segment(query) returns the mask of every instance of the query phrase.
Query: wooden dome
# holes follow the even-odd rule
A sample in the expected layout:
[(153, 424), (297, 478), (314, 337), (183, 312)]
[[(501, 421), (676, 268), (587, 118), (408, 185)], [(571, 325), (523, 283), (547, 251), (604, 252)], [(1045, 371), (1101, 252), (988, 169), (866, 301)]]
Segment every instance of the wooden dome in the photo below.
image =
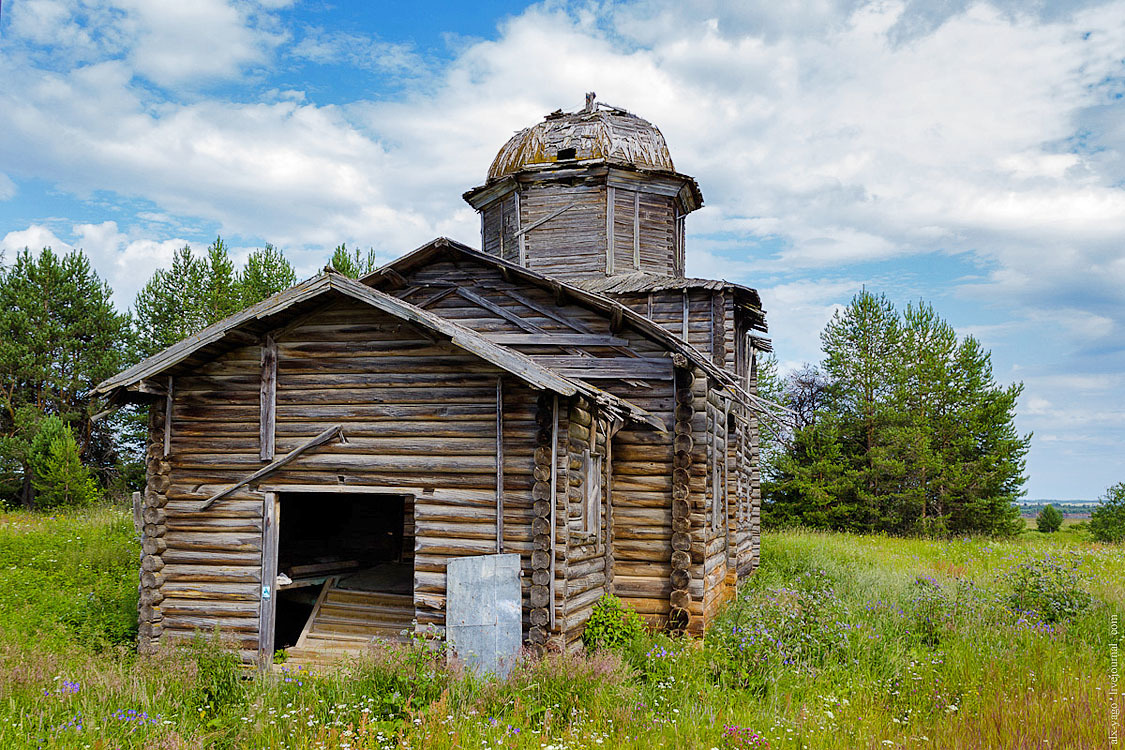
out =
[(586, 108), (576, 112), (565, 113), (559, 110), (546, 116), (543, 121), (518, 132), (500, 150), (489, 169), (488, 178), (490, 182), (521, 171), (548, 168), (569, 163), (581, 164), (596, 161), (642, 169), (669, 172), (675, 171), (665, 139), (657, 127), (648, 121), (619, 108), (595, 104), (592, 95), (588, 95)]

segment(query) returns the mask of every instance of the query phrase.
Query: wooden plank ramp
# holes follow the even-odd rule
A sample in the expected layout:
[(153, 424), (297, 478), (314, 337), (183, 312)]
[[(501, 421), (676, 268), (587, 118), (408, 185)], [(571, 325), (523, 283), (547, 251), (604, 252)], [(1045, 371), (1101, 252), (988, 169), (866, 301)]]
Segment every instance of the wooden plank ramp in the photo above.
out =
[(299, 666), (309, 669), (330, 667), (362, 654), (376, 640), (405, 640), (404, 631), (411, 629), (414, 616), (413, 595), (341, 588), (334, 578), (326, 583), (297, 644), (288, 650), (288, 658), (283, 666), (291, 670)]

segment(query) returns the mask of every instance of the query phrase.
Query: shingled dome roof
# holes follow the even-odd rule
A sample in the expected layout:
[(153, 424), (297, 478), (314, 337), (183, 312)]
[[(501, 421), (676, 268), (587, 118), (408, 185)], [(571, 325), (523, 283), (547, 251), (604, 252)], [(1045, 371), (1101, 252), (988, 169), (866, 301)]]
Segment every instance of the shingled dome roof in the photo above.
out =
[(618, 108), (593, 103), (593, 95), (588, 95), (586, 108), (577, 112), (565, 113), (559, 110), (546, 116), (542, 122), (522, 130), (512, 137), (498, 153), (489, 170), (488, 179), (493, 180), (527, 169), (547, 167), (560, 162), (596, 160), (639, 168), (673, 172), (674, 166), (664, 138), (656, 126), (644, 119)]

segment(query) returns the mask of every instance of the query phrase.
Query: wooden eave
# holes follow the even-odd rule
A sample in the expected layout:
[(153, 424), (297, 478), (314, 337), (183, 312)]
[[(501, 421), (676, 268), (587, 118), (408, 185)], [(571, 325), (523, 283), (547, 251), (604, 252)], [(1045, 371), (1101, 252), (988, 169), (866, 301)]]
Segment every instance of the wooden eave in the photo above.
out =
[(639, 332), (664, 346), (672, 353), (681, 355), (731, 392), (740, 401), (753, 407), (753, 400), (738, 384), (735, 376), (712, 362), (710, 357), (665, 328), (609, 297), (588, 291), (553, 277), (547, 276), (498, 257), (478, 251), (452, 239), (440, 237), (361, 278), (360, 282), (371, 285), (382, 283), (389, 278), (391, 271), (400, 274), (439, 258), (446, 253), (453, 252), (499, 269), (535, 285), (570, 298), (609, 317), (619, 315), (624, 322)]
[(515, 189), (519, 183), (572, 179), (583, 176), (602, 177), (612, 186), (673, 197), (678, 199), (683, 214), (689, 213), (702, 207), (704, 202), (700, 187), (693, 177), (673, 171), (641, 167), (611, 159), (594, 158), (525, 166), (522, 170), (487, 182), (463, 193), (463, 199), (478, 211)]
[(240, 346), (246, 342), (239, 329), (252, 322), (279, 315), (299, 304), (331, 292), (338, 293), (364, 303), (409, 323), (416, 324), (447, 338), (456, 346), (514, 375), (533, 387), (567, 396), (582, 394), (619, 417), (628, 417), (649, 424), (663, 432), (667, 429), (662, 420), (640, 407), (577, 378), (564, 376), (516, 350), (489, 341), (474, 331), (417, 306), (335, 272), (329, 272), (313, 278), (214, 324), (95, 386), (93, 394), (110, 394), (123, 390), (127, 393), (137, 385), (184, 362), (203, 350), (222, 343), (224, 339), (235, 338)]

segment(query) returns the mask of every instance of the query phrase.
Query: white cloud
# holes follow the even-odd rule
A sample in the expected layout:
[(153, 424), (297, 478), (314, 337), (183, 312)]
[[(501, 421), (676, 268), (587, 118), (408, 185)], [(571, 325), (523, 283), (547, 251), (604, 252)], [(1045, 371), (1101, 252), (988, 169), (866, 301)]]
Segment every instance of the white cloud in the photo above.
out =
[(312, 28), (307, 30), (304, 36), (287, 51), (290, 56), (320, 64), (349, 65), (362, 70), (385, 73), (394, 73), (411, 77), (419, 76), (425, 71), (426, 61), (418, 55), (411, 44), (385, 42), (366, 35), (337, 32), (328, 32), (321, 28)]
[(38, 251), (45, 247), (49, 247), (58, 252), (68, 252), (73, 247), (58, 238), (51, 229), (42, 225), (32, 225), (25, 229), (9, 231), (0, 241), (0, 250), (6, 253), (8, 263), (17, 252), (27, 249)]
[(181, 238), (171, 238), (158, 241), (145, 238), (132, 238), (120, 231), (116, 222), (106, 221), (98, 224), (86, 223), (73, 225), (67, 235), (69, 240), (61, 239), (54, 230), (44, 225), (34, 224), (25, 229), (10, 231), (0, 241), (0, 251), (5, 251), (9, 263), (13, 254), (27, 247), (34, 252), (49, 246), (57, 253), (65, 253), (79, 248), (90, 258), (93, 269), (113, 288), (115, 305), (122, 310), (130, 307), (137, 292), (157, 268), (169, 266), (174, 251), (190, 242)]
[(4, 173), (0, 173), (0, 201), (8, 200), (14, 197), (18, 191), (16, 184), (6, 175)]

